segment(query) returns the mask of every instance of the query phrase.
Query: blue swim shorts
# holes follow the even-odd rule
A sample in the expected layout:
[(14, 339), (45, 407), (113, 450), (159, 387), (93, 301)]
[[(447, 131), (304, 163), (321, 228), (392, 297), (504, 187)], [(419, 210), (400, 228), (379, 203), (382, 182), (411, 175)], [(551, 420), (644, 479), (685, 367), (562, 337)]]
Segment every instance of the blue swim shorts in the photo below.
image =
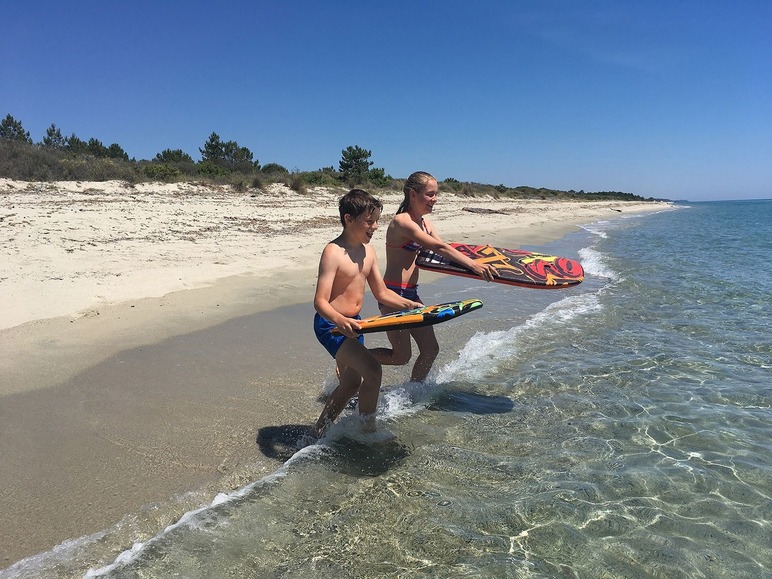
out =
[[(330, 354), (334, 359), (339, 349), (347, 337), (341, 334), (332, 334), (332, 329), (336, 326), (316, 312), (314, 319), (314, 331), (316, 336), (319, 341)], [(360, 334), (357, 339), (360, 343), (364, 344), (364, 336)], [(362, 319), (358, 314), (354, 319)]]

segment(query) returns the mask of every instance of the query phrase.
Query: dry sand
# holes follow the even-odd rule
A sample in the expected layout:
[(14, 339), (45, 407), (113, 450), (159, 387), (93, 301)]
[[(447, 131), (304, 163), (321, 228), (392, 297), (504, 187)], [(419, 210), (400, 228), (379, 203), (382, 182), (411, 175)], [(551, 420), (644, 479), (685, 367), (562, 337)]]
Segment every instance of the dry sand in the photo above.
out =
[[(343, 190), (314, 189), (303, 196), (277, 184), (262, 192), (192, 184), (30, 183), (0, 179), (0, 536), (0, 568), (68, 540), (110, 528), (116, 540), (130, 542), (152, 535), (186, 510), (207, 503), (219, 491), (235, 489), (276, 469), (286, 454), (264, 445), (260, 435), (273, 427), (311, 424), (320, 410), (318, 399), (324, 380), (331, 380), (332, 363), (309, 330), (316, 269), (323, 245), (341, 231), (336, 203)], [(445, 240), (483, 242), (528, 247), (556, 239), (582, 224), (635, 212), (663, 209), (654, 203), (529, 201), (457, 196), (442, 193), (432, 218)], [(381, 193), (385, 208), (375, 246), (382, 261), (383, 232), (402, 197), (401, 191)], [(468, 212), (464, 208), (494, 210), (488, 213)]]

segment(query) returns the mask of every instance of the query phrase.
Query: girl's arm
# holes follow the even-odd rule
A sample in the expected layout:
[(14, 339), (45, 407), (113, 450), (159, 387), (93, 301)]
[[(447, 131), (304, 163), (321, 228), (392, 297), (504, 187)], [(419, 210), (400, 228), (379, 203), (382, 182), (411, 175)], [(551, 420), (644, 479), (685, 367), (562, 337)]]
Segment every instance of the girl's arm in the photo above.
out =
[[(444, 242), (436, 231), (432, 225), (431, 229), (431, 233), (427, 233), (412, 220), (407, 219), (405, 223), (400, 223), (404, 237), (411, 239), (423, 247), (441, 255), (458, 263), (467, 268), (487, 281), (492, 281), (496, 275), (496, 271), (494, 267), (488, 264), (481, 264), (460, 253), (448, 243)], [(425, 219), (423, 220), (431, 226), (431, 222)]]

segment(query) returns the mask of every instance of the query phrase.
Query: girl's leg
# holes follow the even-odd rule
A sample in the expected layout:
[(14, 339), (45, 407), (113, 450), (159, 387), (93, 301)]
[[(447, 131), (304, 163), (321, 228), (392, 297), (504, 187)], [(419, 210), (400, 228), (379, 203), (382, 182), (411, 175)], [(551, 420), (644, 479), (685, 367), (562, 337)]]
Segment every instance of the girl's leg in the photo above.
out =
[(399, 331), (391, 331), (387, 332), (387, 337), (392, 347), (391, 349), (385, 348), (376, 348), (370, 349), (371, 354), (382, 364), (387, 365), (404, 365), (409, 362), (412, 354), (411, 347), (411, 339), (409, 330), (403, 330)]
[(439, 347), (432, 325), (419, 328), (415, 328), (409, 331), (416, 343), (419, 349), (419, 354), (413, 367), (411, 375), (411, 381), (420, 382), (424, 381), (428, 375), (439, 352)]

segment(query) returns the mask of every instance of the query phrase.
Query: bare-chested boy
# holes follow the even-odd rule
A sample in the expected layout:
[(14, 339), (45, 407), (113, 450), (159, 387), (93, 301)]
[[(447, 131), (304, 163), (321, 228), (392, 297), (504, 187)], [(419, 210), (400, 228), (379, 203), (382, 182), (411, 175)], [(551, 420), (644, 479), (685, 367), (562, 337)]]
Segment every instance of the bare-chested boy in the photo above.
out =
[[(377, 301), (398, 310), (418, 307), (422, 304), (400, 296), (386, 287), (379, 269), (375, 251), (369, 243), (377, 227), (383, 204), (364, 190), (354, 189), (340, 199), (339, 208), (343, 231), (337, 238), (328, 243), (322, 252), (314, 301), (316, 312), (314, 319), (314, 331), (319, 341), (335, 359), (340, 375), (340, 383), (328, 398), (315, 427), (317, 436), (322, 436), (354, 395), (359, 394), (358, 407), (365, 431), (375, 431), (375, 415), (382, 375), (381, 365), (364, 345), (364, 336), (357, 334), (360, 327), (357, 322), (363, 304), (366, 281)], [(335, 335), (330, 332), (336, 325), (344, 335)]]

